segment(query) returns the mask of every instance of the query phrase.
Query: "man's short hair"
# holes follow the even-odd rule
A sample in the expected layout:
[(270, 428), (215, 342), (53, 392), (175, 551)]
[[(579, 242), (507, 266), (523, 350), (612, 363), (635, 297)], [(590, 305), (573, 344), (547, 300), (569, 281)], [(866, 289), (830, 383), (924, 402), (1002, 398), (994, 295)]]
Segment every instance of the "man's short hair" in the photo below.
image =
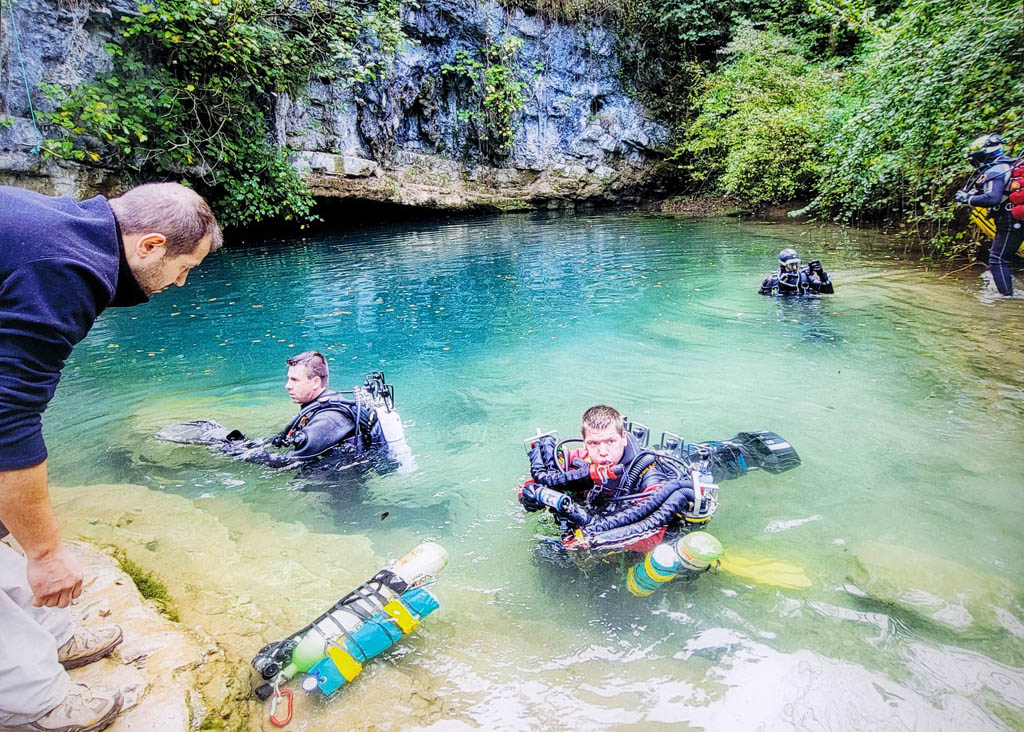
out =
[(585, 438), (588, 430), (602, 430), (614, 425), (620, 435), (625, 434), (624, 422), (622, 416), (617, 410), (605, 405), (598, 405), (590, 408), (584, 413), (582, 420), (582, 433)]
[(155, 233), (163, 234), (166, 239), (166, 255), (173, 257), (193, 253), (204, 238), (210, 236), (210, 254), (220, 248), (223, 240), (221, 231), (210, 207), (203, 197), (191, 189), (177, 183), (150, 183), (130, 189), (120, 196), (109, 201), (123, 235)]
[(299, 365), (304, 365), (308, 378), (318, 377), (321, 379), (322, 385), (326, 386), (329, 379), (329, 370), (325, 357), (317, 351), (307, 351), (292, 357), (287, 358), (286, 362), (289, 367)]

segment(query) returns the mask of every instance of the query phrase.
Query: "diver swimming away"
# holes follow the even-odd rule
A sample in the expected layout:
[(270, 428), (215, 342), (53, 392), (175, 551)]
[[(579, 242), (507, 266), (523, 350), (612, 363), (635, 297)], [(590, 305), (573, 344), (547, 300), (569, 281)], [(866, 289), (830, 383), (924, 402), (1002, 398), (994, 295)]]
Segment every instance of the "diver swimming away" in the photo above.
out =
[(250, 439), (236, 429), (229, 429), (214, 421), (200, 420), (185, 422), (163, 428), (156, 435), (159, 439), (186, 444), (205, 445), (234, 458), (278, 468), (349, 464), (371, 454), (390, 459), (403, 471), (415, 468), (411, 453), (405, 442), (401, 420), (394, 406), (394, 388), (379, 371), (368, 374), (363, 384), (348, 391), (329, 390), (326, 360), (318, 352), (308, 352), (288, 359), (289, 370), (286, 388), (292, 400), (300, 405), (300, 410), (284, 429), (270, 439)]
[[(548, 542), (572, 557), (625, 551), (647, 553), (667, 543), (679, 552), (677, 574), (708, 569), (721, 553), (721, 545), (711, 536), (687, 538), (692, 530), (705, 528), (718, 507), (719, 482), (736, 478), (754, 469), (778, 474), (799, 466), (801, 461), (793, 446), (770, 431), (741, 432), (729, 440), (688, 444), (677, 434), (664, 432), (659, 449), (647, 449), (650, 431), (645, 425), (628, 422), (613, 408), (601, 405), (590, 408), (583, 416), (582, 439), (557, 440), (557, 433), (546, 433), (525, 440), (532, 476), (519, 490), (519, 501), (528, 512), (547, 510), (554, 516), (562, 537)], [(583, 442), (582, 448), (570, 449), (568, 444)], [(648, 574), (668, 575), (668, 569)]]

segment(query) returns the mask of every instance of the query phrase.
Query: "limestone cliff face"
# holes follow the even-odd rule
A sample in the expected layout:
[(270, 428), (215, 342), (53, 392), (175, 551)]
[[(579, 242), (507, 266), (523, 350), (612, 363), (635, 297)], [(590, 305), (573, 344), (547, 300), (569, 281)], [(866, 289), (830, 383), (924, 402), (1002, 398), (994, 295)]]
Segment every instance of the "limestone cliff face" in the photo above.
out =
[[(386, 78), (352, 88), (314, 81), (301, 99), (276, 98), (273, 131), (278, 143), (294, 152), (295, 164), (317, 196), (383, 201), (445, 209), (559, 207), (586, 201), (613, 203), (649, 196), (657, 185), (653, 172), (658, 147), (668, 135), (622, 87), (613, 34), (605, 29), (567, 27), (481, 0), (425, 0), (404, 13), (405, 30), (413, 42), (401, 50)], [(118, 185), (102, 171), (41, 162), (29, 150), (37, 141), (30, 117), (22, 68), (36, 106), (46, 108), (48, 103), (36, 87), (41, 81), (73, 85), (110, 66), (102, 45), (113, 36), (113, 21), (130, 7), (119, 2), (67, 4), (51, 0), (20, 0), (14, 8), (15, 25), (5, 12), (0, 54), (4, 74), (0, 82), (0, 119), (6, 114), (9, 126), (0, 125), (0, 181), (78, 195)], [(505, 155), (483, 150), (478, 127), (464, 118), (472, 101), (455, 75), (442, 72), (460, 50), (476, 54), (508, 37), (522, 42), (510, 65), (524, 86), (524, 107), (513, 119), (514, 139)]]

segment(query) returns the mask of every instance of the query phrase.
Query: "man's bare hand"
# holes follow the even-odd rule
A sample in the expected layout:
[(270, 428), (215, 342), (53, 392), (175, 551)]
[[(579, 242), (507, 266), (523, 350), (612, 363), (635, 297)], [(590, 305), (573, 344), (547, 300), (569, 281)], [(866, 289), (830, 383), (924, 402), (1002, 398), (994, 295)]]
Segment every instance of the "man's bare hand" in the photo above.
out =
[(30, 468), (0, 472), (0, 518), (23, 549), (27, 562), (27, 579), (34, 595), (34, 604), (38, 607), (66, 607), (82, 593), (83, 574), (81, 567), (61, 540), (59, 528), (50, 503), (46, 461)]
[(36, 607), (56, 607), (65, 608), (82, 594), (83, 574), (82, 569), (65, 545), (61, 544), (57, 550), (35, 559), (28, 558), (27, 578), (35, 597), (34, 603)]

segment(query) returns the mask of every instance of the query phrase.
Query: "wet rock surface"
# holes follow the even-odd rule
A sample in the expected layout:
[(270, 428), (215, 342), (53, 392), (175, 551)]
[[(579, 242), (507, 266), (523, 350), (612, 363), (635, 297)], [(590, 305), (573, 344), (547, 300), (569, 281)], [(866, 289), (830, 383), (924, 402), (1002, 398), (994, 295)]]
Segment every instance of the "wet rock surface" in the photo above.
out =
[[(294, 163), (317, 196), (379, 201), (442, 209), (508, 210), (567, 207), (582, 203), (632, 203), (659, 194), (658, 149), (669, 135), (625, 89), (620, 76), (614, 34), (600, 26), (570, 27), (478, 0), (431, 0), (405, 10), (404, 27), (412, 42), (401, 49), (387, 77), (352, 88), (314, 80), (302, 98), (277, 97), (274, 104), (274, 137), (294, 155)], [(41, 138), (32, 119), (32, 109), (50, 110), (53, 104), (39, 91), (39, 83), (55, 83), (69, 89), (111, 68), (104, 46), (115, 36), (117, 17), (132, 10), (131, 2), (66, 4), (48, 0), (24, 0), (0, 20), (0, 62), (8, 72), (0, 78), (0, 115), (8, 122), (0, 127), (0, 182), (79, 197), (116, 190), (122, 182), (108, 170), (43, 160), (34, 150)], [(514, 140), (500, 155), (481, 142), (484, 131), (465, 115), (473, 106), (465, 81), (441, 69), (463, 51), (478, 55), (509, 38), (522, 43), (510, 64), (523, 89), (523, 107), (512, 119)]]
[[(946, 559), (925, 554), (906, 547), (876, 542), (868, 542), (857, 548), (852, 558), (848, 574), (854, 592), (886, 606), (906, 622), (927, 628), (938, 634), (954, 634), (960, 638), (984, 642), (992, 638), (1001, 639), (1007, 633), (1019, 643), (1024, 637), (1024, 627), (1019, 619), (1024, 609), (1024, 599), (1011, 583), (999, 576)], [(1007, 653), (1003, 650), (1003, 644), (995, 644), (989, 652), (1018, 664), (1021, 659), (1019, 648), (1006, 647)]]

